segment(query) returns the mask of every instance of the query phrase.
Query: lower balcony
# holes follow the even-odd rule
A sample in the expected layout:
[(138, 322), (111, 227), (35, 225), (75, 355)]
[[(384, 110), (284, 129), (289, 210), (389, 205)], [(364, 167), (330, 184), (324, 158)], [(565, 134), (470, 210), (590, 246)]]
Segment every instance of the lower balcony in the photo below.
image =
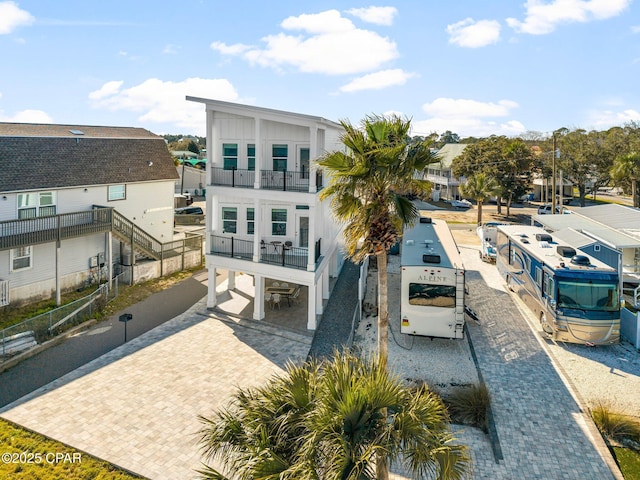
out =
[[(309, 249), (302, 247), (294, 247), (290, 241), (269, 241), (261, 240), (260, 245), (259, 262), (303, 270), (307, 270)], [(236, 258), (253, 261), (254, 255), (254, 241), (225, 236), (211, 235), (210, 250), (210, 255), (215, 255)], [(321, 238), (315, 242), (314, 249), (314, 265), (317, 266), (321, 257)]]

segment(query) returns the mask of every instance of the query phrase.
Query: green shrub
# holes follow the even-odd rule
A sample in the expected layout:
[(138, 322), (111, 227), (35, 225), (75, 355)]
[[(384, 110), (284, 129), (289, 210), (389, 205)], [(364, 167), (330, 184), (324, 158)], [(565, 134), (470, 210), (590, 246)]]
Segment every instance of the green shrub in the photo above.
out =
[(601, 401), (597, 401), (590, 409), (590, 413), (598, 429), (605, 439), (612, 443), (622, 443), (626, 440), (630, 440), (634, 442), (640, 442), (640, 420), (627, 414), (615, 411), (609, 403)]
[(490, 395), (485, 383), (479, 384), (459, 389), (448, 395), (444, 400), (449, 410), (453, 422), (469, 425), (480, 428), (486, 433), (488, 430), (488, 415), (490, 403)]

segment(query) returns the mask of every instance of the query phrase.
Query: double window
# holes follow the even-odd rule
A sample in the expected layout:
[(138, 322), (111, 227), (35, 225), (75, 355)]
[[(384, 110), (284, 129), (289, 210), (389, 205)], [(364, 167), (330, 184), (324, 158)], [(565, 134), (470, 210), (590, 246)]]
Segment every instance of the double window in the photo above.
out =
[(272, 209), (272, 213), (271, 217), (272, 223), (272, 236), (286, 236), (287, 216), (287, 209)]
[(110, 185), (108, 188), (108, 201), (124, 200), (126, 197), (126, 187), (123, 183), (122, 185)]
[(223, 143), (223, 166), (224, 170), (233, 170), (237, 169), (238, 165), (238, 145), (234, 143)]
[(255, 144), (248, 144), (247, 147), (247, 169), (251, 171), (255, 171)]
[(273, 171), (286, 171), (287, 169), (288, 149), (288, 145), (284, 144), (272, 144), (272, 149)]
[(222, 207), (223, 233), (237, 233), (237, 208), (233, 207)]
[(37, 216), (47, 216), (56, 214), (56, 192), (42, 192), (38, 193), (32, 193), (18, 194), (18, 219), (29, 218), (33, 218)]
[(246, 214), (247, 222), (247, 234), (253, 235), (254, 233), (255, 220), (254, 219), (254, 208), (247, 208)]
[(32, 264), (32, 246), (24, 246), (11, 250), (11, 271), (17, 271), (26, 269), (31, 268)]

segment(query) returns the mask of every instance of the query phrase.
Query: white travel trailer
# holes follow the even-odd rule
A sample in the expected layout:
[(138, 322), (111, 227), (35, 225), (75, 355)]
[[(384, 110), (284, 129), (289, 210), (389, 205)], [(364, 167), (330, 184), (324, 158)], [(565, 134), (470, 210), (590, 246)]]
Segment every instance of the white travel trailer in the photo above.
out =
[(407, 334), (455, 339), (463, 338), (464, 318), (465, 272), (461, 257), (452, 235), (445, 221), (422, 217), (415, 227), (405, 230), (403, 237), (401, 260), (401, 332)]

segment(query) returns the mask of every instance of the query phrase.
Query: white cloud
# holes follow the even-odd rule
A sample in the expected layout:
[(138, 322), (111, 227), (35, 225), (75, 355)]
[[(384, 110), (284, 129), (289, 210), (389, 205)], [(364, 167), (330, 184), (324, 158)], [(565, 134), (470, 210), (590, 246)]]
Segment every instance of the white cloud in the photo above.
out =
[(360, 73), (375, 70), (385, 63), (398, 57), (396, 43), (372, 31), (356, 28), (350, 20), (345, 18), (336, 9), (314, 14), (304, 14), (297, 17), (289, 17), (281, 23), (282, 29), (301, 31), (296, 36), (282, 32), (264, 37), (265, 48), (250, 47), (243, 44), (227, 45), (220, 42), (213, 42), (210, 47), (227, 55), (239, 55), (252, 64), (278, 69), (293, 67), (303, 72), (335, 75)]
[(223, 42), (216, 42), (211, 43), (210, 47), (214, 50), (216, 50), (225, 55), (239, 55), (248, 50), (252, 49), (253, 47), (246, 45), (240, 43), (232, 45), (227, 45)]
[(632, 0), (554, 0), (549, 3), (545, 3), (541, 0), (527, 0), (525, 5), (526, 12), (524, 22), (514, 18), (507, 18), (507, 24), (518, 32), (538, 35), (550, 33), (560, 24), (578, 22), (585, 22), (610, 18), (618, 15), (630, 5)]
[(344, 86), (340, 87), (340, 91), (345, 92), (354, 92), (364, 90), (378, 90), (393, 86), (404, 85), (408, 79), (415, 76), (416, 74), (406, 72), (401, 69), (389, 69), (362, 76), (353, 80)]
[(0, 2), (0, 34), (8, 34), (18, 27), (23, 26), (31, 25), (35, 19), (29, 12), (20, 9), (16, 3), (12, 1), (7, 1), (3, 2)]
[(640, 114), (639, 110), (629, 109), (615, 111), (613, 110), (605, 110), (599, 111), (593, 110), (588, 113), (588, 121), (589, 125), (596, 129), (607, 129), (614, 126), (620, 126), (631, 121), (640, 121)]
[(466, 99), (438, 98), (432, 102), (423, 104), (422, 108), (427, 113), (431, 115), (445, 117), (458, 117), (462, 116), (479, 117), (494, 117), (507, 116), (511, 110), (518, 107), (518, 103), (508, 100), (501, 100), (496, 103), (490, 102), (482, 102)]
[(0, 110), (0, 121), (6, 122), (25, 123), (41, 123), (48, 124), (53, 123), (53, 119), (45, 112), (41, 110), (28, 109), (26, 110), (20, 111), (10, 116), (5, 115)]
[(640, 33), (640, 25), (635, 25), (637, 26), (632, 26), (631, 29), (632, 33), (636, 34)]
[(99, 100), (106, 97), (114, 95), (118, 93), (120, 88), (124, 82), (122, 81), (111, 81), (104, 84), (100, 89), (89, 94), (89, 100)]
[(394, 17), (398, 12), (395, 7), (380, 7), (373, 6), (365, 8), (353, 8), (346, 11), (348, 13), (366, 22), (380, 25), (389, 26), (393, 24)]
[(450, 36), (449, 43), (455, 44), (462, 47), (475, 48), (482, 47), (499, 42), (501, 27), (498, 21), (492, 20), (481, 20), (476, 22), (472, 18), (468, 18), (459, 22), (447, 26), (446, 31)]
[(164, 48), (162, 52), (164, 54), (177, 54), (179, 50), (180, 47), (177, 46), (173, 44), (167, 44)]
[(149, 123), (169, 123), (181, 128), (189, 129), (200, 134), (204, 134), (206, 118), (201, 104), (186, 101), (185, 96), (212, 98), (227, 101), (238, 101), (239, 97), (233, 85), (227, 79), (213, 79), (189, 78), (179, 82), (164, 81), (152, 78), (132, 87), (122, 89), (122, 82), (114, 81), (108, 82), (99, 89), (89, 94), (89, 98), (93, 107), (105, 109), (112, 111), (129, 111), (139, 113), (138, 121)]
[(495, 121), (494, 117), (506, 117), (510, 115), (512, 110), (518, 107), (518, 103), (508, 100), (501, 100), (497, 102), (482, 102), (466, 99), (438, 98), (432, 102), (424, 104), (422, 108), (431, 118), (424, 120), (414, 120), (412, 123), (414, 134), (420, 134), (427, 135), (433, 132), (442, 133), (449, 130), (463, 136), (488, 136), (493, 134), (511, 136), (519, 134), (526, 130), (523, 124), (516, 120)]

